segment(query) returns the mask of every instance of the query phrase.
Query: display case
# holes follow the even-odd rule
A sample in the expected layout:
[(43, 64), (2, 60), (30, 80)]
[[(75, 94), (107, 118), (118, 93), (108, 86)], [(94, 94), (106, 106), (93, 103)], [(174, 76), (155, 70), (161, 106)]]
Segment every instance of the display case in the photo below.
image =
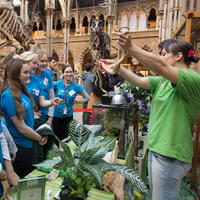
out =
[(91, 117), (91, 123), (94, 124), (99, 124), (103, 126), (103, 131), (104, 135), (109, 135), (114, 136), (118, 138), (118, 143), (119, 149), (118, 154), (118, 158), (125, 158), (126, 152), (128, 148), (130, 141), (128, 133), (129, 133), (129, 115), (130, 107), (126, 104), (121, 106), (107, 105), (103, 104), (99, 102), (99, 103), (93, 105), (93, 113)]

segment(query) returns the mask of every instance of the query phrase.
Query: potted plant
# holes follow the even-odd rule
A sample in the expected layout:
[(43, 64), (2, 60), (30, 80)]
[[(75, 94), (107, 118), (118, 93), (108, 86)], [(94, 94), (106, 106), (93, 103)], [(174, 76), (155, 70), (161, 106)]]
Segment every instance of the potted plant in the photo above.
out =
[(115, 148), (116, 138), (108, 136), (104, 137), (99, 136), (95, 136), (90, 130), (83, 125), (79, 123), (75, 120), (72, 120), (69, 126), (69, 131), (71, 138), (77, 146), (76, 156), (73, 155), (68, 144), (61, 141), (55, 136), (60, 143), (63, 151), (50, 151), (51, 157), (60, 157), (61, 160), (48, 160), (42, 163), (35, 165), (36, 166), (47, 168), (52, 168), (64, 171), (65, 173), (63, 180), (62, 187), (61, 185), (60, 199), (85, 199), (90, 188), (93, 186), (94, 181), (95, 179), (97, 184), (101, 189), (102, 185), (103, 173), (107, 171), (114, 171), (122, 175), (138, 188), (142, 192), (149, 192), (145, 184), (140, 177), (137, 172), (123, 165), (115, 164), (111, 164), (107, 162), (103, 159), (107, 153), (111, 151)]

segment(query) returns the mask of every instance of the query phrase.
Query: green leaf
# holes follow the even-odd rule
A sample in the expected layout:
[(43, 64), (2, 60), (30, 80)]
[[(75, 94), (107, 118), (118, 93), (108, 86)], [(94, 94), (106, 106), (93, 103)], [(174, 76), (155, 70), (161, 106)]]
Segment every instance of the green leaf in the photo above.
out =
[(59, 170), (64, 170), (65, 171), (67, 169), (66, 162), (60, 161), (62, 162), (60, 162), (53, 166), (55, 167), (52, 168)]
[(55, 165), (61, 161), (59, 160), (52, 159), (50, 160), (46, 160), (41, 163), (37, 164), (35, 164), (32, 166), (40, 167), (48, 169), (52, 169), (54, 166)]
[(86, 162), (87, 163), (90, 159), (92, 156), (93, 155), (98, 151), (99, 147), (91, 149), (90, 149), (83, 152), (80, 152), (80, 154), (79, 158), (80, 162)]
[(50, 150), (48, 152), (48, 157), (51, 158), (60, 157), (60, 151)]
[(76, 120), (72, 120), (69, 125), (69, 133), (71, 137), (71, 138), (74, 142), (76, 145), (80, 147), (87, 139), (91, 133), (91, 131), (83, 125), (81, 124)]
[(89, 157), (87, 163), (90, 164), (96, 164), (98, 163), (105, 157), (109, 150), (106, 146), (100, 146), (96, 152)]
[(131, 169), (126, 166), (117, 164), (112, 164), (112, 166), (115, 170), (115, 171), (123, 176), (139, 189), (139, 190), (143, 192), (148, 193), (148, 190), (146, 185), (143, 181), (139, 175), (135, 170)]
[(85, 164), (81, 166), (83, 170), (84, 169), (86, 171), (88, 171), (98, 182), (101, 188), (102, 186), (102, 180), (103, 174), (100, 168), (96, 165), (91, 165)]
[(115, 168), (113, 168), (112, 164), (109, 163), (104, 160), (102, 160), (97, 164), (96, 165), (103, 171), (101, 172), (111, 171), (115, 171)]
[(101, 142), (101, 146), (105, 146), (110, 150), (108, 151), (113, 151), (115, 147), (116, 143), (116, 140), (117, 138), (109, 136), (106, 136), (106, 138), (105, 136)]

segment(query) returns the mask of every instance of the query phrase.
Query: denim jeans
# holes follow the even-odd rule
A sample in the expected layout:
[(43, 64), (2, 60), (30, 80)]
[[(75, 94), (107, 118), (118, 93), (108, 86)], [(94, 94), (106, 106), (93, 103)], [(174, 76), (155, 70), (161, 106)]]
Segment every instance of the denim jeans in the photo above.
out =
[(177, 200), (179, 192), (181, 180), (184, 177), (191, 167), (191, 164), (185, 163), (177, 160), (177, 159), (166, 157), (151, 151), (149, 151), (148, 158), (148, 165), (149, 181), (150, 191), (152, 196), (152, 200)]

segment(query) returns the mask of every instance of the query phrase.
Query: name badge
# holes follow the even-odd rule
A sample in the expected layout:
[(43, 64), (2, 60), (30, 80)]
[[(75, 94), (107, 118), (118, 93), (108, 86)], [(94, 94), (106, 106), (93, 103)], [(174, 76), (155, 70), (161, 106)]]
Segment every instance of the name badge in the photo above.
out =
[(46, 87), (48, 83), (48, 79), (46, 78), (44, 78), (43, 83)]
[(75, 94), (75, 91), (73, 90), (69, 92), (70, 97), (71, 96)]
[(39, 96), (40, 91), (36, 89), (34, 89), (35, 95), (38, 96)]
[(65, 106), (63, 110), (63, 114), (67, 114), (67, 107)]

